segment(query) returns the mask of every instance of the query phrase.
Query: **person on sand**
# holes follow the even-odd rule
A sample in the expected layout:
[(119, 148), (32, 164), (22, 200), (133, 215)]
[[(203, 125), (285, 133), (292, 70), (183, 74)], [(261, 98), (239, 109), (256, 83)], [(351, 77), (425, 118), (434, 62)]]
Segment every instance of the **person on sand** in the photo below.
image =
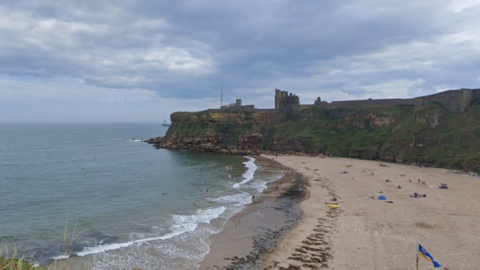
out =
[(238, 212), (237, 215), (235, 217), (236, 222), (236, 226), (238, 226), (240, 223), (240, 215)]

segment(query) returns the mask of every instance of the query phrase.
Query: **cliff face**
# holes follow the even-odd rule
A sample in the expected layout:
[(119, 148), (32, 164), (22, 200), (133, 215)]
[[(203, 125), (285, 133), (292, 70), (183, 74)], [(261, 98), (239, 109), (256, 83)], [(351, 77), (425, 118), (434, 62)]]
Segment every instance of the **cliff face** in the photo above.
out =
[(217, 152), (247, 154), (257, 154), (264, 148), (265, 140), (263, 131), (265, 127), (269, 127), (281, 122), (285, 117), (282, 115), (241, 111), (237, 112), (220, 112), (213, 110), (192, 113), (182, 112), (176, 112), (171, 115), (171, 120), (172, 124), (165, 137), (152, 139), (148, 141), (159, 148), (163, 148), (189, 150), (201, 152)]
[(468, 170), (480, 171), (480, 103), (474, 102), (461, 114), (454, 114), (438, 102), (419, 106), (408, 105), (388, 107), (353, 107), (328, 109), (324, 107), (312, 107), (298, 112), (272, 113), (233, 111), (224, 112), (216, 110), (210, 110), (192, 113), (178, 112), (171, 115), (172, 124), (165, 137), (150, 140), (156, 147), (163, 148), (246, 154), (254, 154), (263, 152), (280, 153), (302, 152), (310, 154), (320, 154), (408, 163), (415, 163)]

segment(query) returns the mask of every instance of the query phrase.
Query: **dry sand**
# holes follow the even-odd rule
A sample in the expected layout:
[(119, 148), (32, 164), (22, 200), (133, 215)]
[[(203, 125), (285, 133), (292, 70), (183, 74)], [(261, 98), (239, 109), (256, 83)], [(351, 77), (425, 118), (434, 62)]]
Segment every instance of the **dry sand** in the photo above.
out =
[[(299, 224), (282, 238), (274, 252), (269, 255), (259, 269), (364, 269), (392, 270), (415, 269), (416, 245), (415, 238), (447, 269), (475, 270), (480, 268), (480, 178), (444, 169), (426, 168), (372, 161), (338, 158), (291, 156), (265, 156), (297, 171), (308, 177), (311, 186), (309, 197), (300, 205), (305, 214)], [(432, 264), (420, 257), (419, 269), (433, 269)], [(341, 208), (335, 209), (325, 206), (324, 201), (331, 202), (335, 199)], [(389, 202), (367, 199), (372, 196), (378, 198), (381, 190)], [(416, 199), (409, 197), (415, 192), (428, 196)], [(434, 188), (441, 183), (448, 183), (449, 189)], [(418, 180), (425, 181), (427, 185), (417, 184)], [(401, 189), (396, 188), (400, 184)]]

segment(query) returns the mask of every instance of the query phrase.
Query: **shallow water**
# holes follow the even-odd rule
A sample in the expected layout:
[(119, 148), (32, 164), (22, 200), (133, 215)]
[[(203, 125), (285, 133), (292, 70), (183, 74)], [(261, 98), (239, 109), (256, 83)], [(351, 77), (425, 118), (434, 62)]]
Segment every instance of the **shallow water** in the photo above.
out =
[(2, 245), (16, 245), (27, 254), (35, 253), (35, 260), (45, 264), (53, 258), (62, 258), (62, 240), (66, 216), (68, 212), (69, 240), (75, 227), (75, 238), (66, 255), (81, 256), (82, 268), (105, 269), (140, 267), (149, 269), (190, 269), (198, 263), (209, 250), (209, 235), (221, 231), (227, 219), (251, 202), (251, 195), (261, 192), (267, 182), (279, 179), (282, 173), (256, 174), (261, 168), (256, 167), (254, 158), (211, 154), (202, 154), (156, 149), (140, 140), (163, 135), (167, 128), (152, 124), (0, 124), (0, 219), (1, 223), (0, 238)]

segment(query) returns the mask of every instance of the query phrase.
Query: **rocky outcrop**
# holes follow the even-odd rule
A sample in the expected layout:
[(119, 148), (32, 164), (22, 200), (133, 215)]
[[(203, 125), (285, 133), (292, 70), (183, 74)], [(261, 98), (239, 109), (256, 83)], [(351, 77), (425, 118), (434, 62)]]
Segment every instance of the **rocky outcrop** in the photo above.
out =
[(430, 103), (421, 106), (405, 105), (389, 107), (343, 107), (330, 109), (323, 106), (314, 106), (298, 111), (263, 112), (259, 110), (247, 111), (231, 111), (211, 110), (190, 113), (180, 112), (171, 115), (172, 124), (164, 137), (147, 140), (158, 148), (177, 149), (194, 151), (242, 154), (275, 153), (292, 153), (319, 154), (407, 163), (423, 164), (468, 170), (480, 171), (480, 102), (473, 102), (462, 114), (454, 113), (439, 103)]
[(183, 135), (173, 135), (167, 139), (164, 137), (159, 137), (147, 140), (145, 142), (153, 144), (157, 149), (161, 148), (181, 150), (188, 150), (196, 152), (211, 152), (224, 153), (248, 155), (256, 154), (260, 154), (261, 145), (263, 142), (263, 136), (257, 132), (253, 134), (241, 135), (238, 139), (237, 145), (229, 145), (225, 144), (225, 138), (219, 134), (206, 134), (205, 136), (197, 137), (187, 137)]

